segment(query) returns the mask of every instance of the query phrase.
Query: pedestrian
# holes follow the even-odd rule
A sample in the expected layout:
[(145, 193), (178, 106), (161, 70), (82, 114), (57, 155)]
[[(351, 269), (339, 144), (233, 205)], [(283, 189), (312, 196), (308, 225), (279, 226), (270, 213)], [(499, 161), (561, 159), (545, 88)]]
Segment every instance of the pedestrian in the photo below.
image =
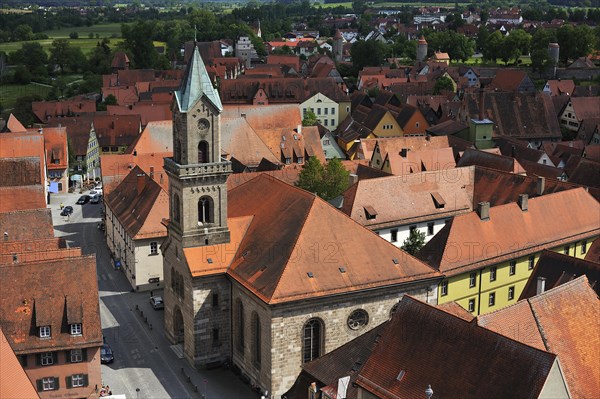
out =
[(64, 206), (62, 202), (60, 204), (60, 209), (63, 210)]
[(153, 297), (153, 292), (151, 289), (150, 293), (150, 297)]

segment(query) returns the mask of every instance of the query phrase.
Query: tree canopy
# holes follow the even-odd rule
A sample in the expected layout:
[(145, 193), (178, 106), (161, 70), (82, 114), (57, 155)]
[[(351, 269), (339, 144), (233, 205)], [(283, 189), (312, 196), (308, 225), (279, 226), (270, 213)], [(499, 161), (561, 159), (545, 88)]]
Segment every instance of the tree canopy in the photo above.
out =
[(297, 186), (315, 194), (326, 200), (332, 199), (340, 195), (349, 186), (349, 172), (345, 169), (340, 160), (336, 158), (329, 160), (325, 167), (322, 165), (318, 158), (314, 157), (310, 157), (300, 173)]
[(410, 234), (408, 238), (404, 241), (402, 247), (400, 248), (414, 256), (425, 244), (425, 233), (422, 232), (415, 228), (410, 230)]

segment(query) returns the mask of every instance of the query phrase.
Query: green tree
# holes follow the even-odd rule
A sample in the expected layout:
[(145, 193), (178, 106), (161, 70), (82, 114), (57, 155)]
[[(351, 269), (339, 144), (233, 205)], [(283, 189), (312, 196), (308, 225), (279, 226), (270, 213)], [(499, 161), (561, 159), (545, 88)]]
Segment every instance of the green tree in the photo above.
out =
[(489, 35), (485, 43), (485, 45), (482, 49), (482, 55), (485, 60), (494, 61), (500, 56), (501, 51), (504, 38), (500, 32), (501, 31), (496, 31)]
[(30, 26), (26, 24), (22, 24), (17, 26), (16, 27), (13, 31), (12, 36), (12, 40), (15, 41), (23, 41), (32, 40), (33, 36), (33, 32), (31, 26)]
[(87, 63), (88, 61), (88, 70), (99, 75), (103, 74), (107, 74), (111, 72), (111, 68), (112, 56), (110, 47), (108, 45), (110, 41), (105, 38), (102, 42), (98, 42), (96, 46), (92, 50), (88, 56)]
[(68, 63), (72, 48), (68, 40), (66, 39), (55, 39), (52, 43), (50, 49), (50, 53), (49, 62), (60, 67), (62, 73), (64, 73), (64, 66)]
[(381, 65), (387, 50), (384, 44), (376, 40), (364, 41), (361, 40), (354, 43), (350, 50), (355, 70), (358, 72), (365, 66), (376, 66)]
[(16, 83), (25, 85), (30, 83), (32, 79), (32, 75), (28, 68), (24, 65), (18, 65), (15, 69), (13, 77), (13, 81)]
[(410, 234), (408, 238), (402, 244), (401, 249), (414, 256), (425, 244), (425, 233), (422, 232), (415, 228), (410, 230)]
[(437, 79), (435, 84), (434, 87), (434, 94), (439, 94), (443, 91), (453, 91), (454, 89), (453, 83), (451, 79), (445, 76), (441, 76), (441, 77)]
[(510, 33), (505, 39), (507, 45), (515, 48), (519, 51), (519, 55), (525, 55), (530, 53), (530, 49), (532, 37), (529, 33), (526, 32), (522, 29), (513, 29)]
[(302, 125), (305, 126), (313, 126), (317, 125), (318, 121), (317, 117), (314, 112), (310, 109), (308, 109), (304, 118), (302, 121)]
[(531, 52), (531, 66), (533, 71), (541, 73), (545, 71), (550, 65), (551, 61), (549, 57), (548, 49), (536, 49)]
[(156, 62), (158, 55), (154, 48), (153, 42), (154, 26), (154, 22), (138, 20), (138, 21), (132, 24), (122, 24), (121, 28), (122, 36), (124, 40), (123, 44), (124, 48), (132, 54), (132, 64), (135, 69), (153, 68)]
[(42, 101), (44, 99), (35, 93), (31, 95), (23, 96), (16, 99), (14, 108), (12, 112), (15, 117), (26, 127), (31, 125), (36, 122), (36, 118), (32, 110), (32, 102), (38, 101)]
[(78, 39), (79, 37), (79, 36), (78, 32), (70, 32), (69, 34), (69, 38), (74, 39)]
[(15, 65), (22, 64), (26, 66), (32, 74), (38, 74), (39, 70), (43, 70), (45, 75), (45, 66), (48, 60), (47, 54), (39, 43), (35, 42), (23, 43), (20, 49), (10, 53), (9, 59), (11, 64)]
[(339, 196), (349, 187), (349, 172), (344, 167), (340, 160), (336, 157), (327, 162), (324, 172), (322, 189), (323, 191), (321, 197), (326, 200), (330, 200)]
[(300, 173), (297, 186), (311, 192), (315, 193), (325, 200), (330, 200), (340, 195), (349, 186), (349, 173), (344, 167), (340, 160), (336, 158), (329, 160), (325, 168), (316, 157), (310, 157)]
[(317, 157), (311, 156), (307, 161), (300, 172), (298, 182), (295, 184), (299, 187), (307, 191), (318, 194), (322, 193), (323, 190), (322, 185), (324, 170), (325, 169)]

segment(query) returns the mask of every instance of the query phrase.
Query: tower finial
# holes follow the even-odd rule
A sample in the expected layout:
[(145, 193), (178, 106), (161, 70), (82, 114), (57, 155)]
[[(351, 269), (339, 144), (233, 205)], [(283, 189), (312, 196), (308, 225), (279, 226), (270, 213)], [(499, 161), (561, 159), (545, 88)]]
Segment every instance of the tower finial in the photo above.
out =
[(194, 43), (198, 42), (197, 41), (197, 27), (198, 26), (194, 25)]

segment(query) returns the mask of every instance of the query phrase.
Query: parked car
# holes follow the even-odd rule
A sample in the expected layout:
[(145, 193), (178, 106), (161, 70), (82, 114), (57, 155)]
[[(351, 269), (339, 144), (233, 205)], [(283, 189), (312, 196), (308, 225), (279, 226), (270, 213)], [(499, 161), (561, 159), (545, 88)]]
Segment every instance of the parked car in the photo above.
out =
[(163, 300), (161, 296), (153, 296), (151, 297), (150, 298), (150, 302), (154, 310), (163, 309), (164, 309), (164, 304)]
[(78, 199), (77, 204), (85, 204), (90, 201), (90, 196), (88, 195), (83, 195)]
[(90, 203), (95, 204), (96, 204), (100, 203), (102, 196), (102, 194), (97, 194), (92, 197), (91, 198)]
[(104, 364), (109, 364), (113, 362), (114, 361), (114, 357), (113, 352), (109, 344), (105, 342), (102, 346), (101, 349), (101, 363)]
[(65, 206), (60, 214), (62, 216), (67, 216), (73, 213), (73, 208), (70, 206)]
[(98, 189), (102, 190), (103, 186), (102, 182), (100, 182), (96, 184), (95, 188)]
[(103, 193), (103, 192), (102, 188), (95, 188), (89, 192), (91, 196), (96, 195), (102, 195)]

